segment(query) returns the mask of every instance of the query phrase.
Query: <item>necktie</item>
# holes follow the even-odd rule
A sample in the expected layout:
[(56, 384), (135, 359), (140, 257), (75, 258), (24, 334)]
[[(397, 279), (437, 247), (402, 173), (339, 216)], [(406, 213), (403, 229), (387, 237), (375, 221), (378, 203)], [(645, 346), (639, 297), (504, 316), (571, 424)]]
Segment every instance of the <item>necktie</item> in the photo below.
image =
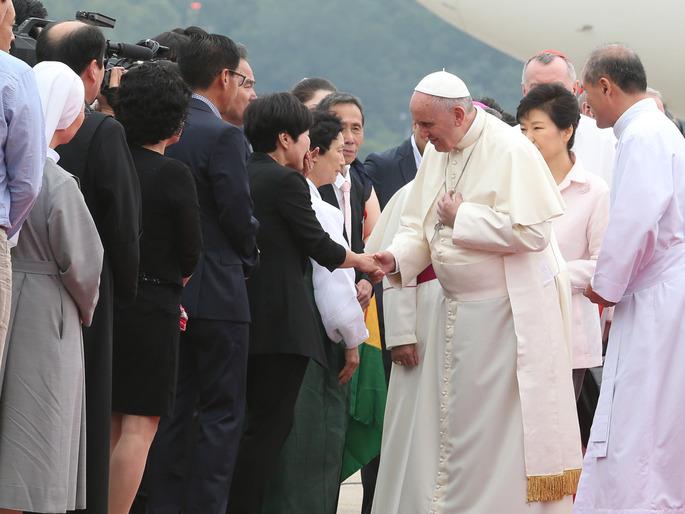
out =
[(341, 184), (341, 189), (343, 197), (343, 204), (342, 208), (344, 217), (344, 225), (348, 242), (351, 246), (352, 237), (351, 226), (351, 214), (350, 191), (351, 185), (350, 181), (346, 180)]

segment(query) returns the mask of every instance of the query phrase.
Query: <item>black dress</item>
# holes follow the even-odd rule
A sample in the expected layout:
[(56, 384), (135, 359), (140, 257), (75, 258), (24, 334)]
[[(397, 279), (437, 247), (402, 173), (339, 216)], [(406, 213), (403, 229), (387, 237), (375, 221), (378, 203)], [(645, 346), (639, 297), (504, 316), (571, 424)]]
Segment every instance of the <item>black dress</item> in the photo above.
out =
[(113, 412), (152, 416), (166, 416), (173, 410), (179, 342), (179, 308), (182, 290), (182, 278), (193, 273), (201, 248), (201, 233), (197, 195), (194, 180), (188, 168), (182, 163), (141, 147), (132, 146), (131, 151), (140, 182), (143, 211), (143, 231), (140, 242), (140, 270), (137, 298), (132, 302), (115, 302), (114, 325), (113, 386)]

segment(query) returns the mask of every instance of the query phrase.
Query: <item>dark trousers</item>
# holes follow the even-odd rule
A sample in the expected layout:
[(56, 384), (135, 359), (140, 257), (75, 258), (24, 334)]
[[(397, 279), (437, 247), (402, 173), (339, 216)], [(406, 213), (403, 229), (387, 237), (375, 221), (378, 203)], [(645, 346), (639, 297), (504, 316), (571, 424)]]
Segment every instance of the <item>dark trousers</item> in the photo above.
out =
[[(148, 514), (224, 514), (244, 421), (246, 373), (249, 324), (226, 321), (191, 319), (186, 332), (181, 335), (176, 401), (173, 415), (162, 419), (148, 459), (147, 481), (148, 491), (147, 509)], [(197, 415), (194, 426), (193, 416), (196, 411)]]
[(235, 476), (232, 484), (228, 510), (228, 514), (261, 514), (263, 498), (267, 482), (276, 469), (280, 452), (291, 430), (293, 423), (295, 405), (308, 363), (310, 358), (298, 355), (283, 354), (281, 355), (251, 355), (248, 362), (247, 409), (246, 428), (241, 441)]
[[(363, 490), (363, 494), (361, 514), (370, 514), (371, 512), (380, 461), (380, 455), (373, 459), (366, 465), (361, 468), (361, 479)], [(390, 351), (385, 348), (385, 332), (383, 308), (383, 291), (382, 282), (374, 286), (374, 291), (376, 298), (378, 312), (379, 326), (379, 330), (381, 335), (382, 349), (382, 355), (386, 380), (388, 385), (392, 364)]]

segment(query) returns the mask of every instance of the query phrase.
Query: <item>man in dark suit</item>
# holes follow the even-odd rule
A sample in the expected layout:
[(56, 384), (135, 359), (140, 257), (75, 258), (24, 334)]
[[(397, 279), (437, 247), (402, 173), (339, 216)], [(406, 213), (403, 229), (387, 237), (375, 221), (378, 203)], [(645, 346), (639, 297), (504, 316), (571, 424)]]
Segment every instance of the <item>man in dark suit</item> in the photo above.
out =
[[(362, 163), (357, 157), (364, 140), (364, 124), (365, 120), (362, 105), (359, 99), (347, 93), (334, 92), (324, 98), (316, 109), (333, 113), (340, 118), (343, 127), (344, 147), (343, 151), (347, 168), (338, 178), (334, 184), (325, 185), (320, 188), (322, 199), (332, 205), (341, 209), (346, 217), (347, 202), (349, 202), (350, 216), (346, 219), (344, 230), (346, 238), (353, 252), (364, 252), (365, 220), (368, 213), (374, 221), (380, 213), (380, 207), (370, 179), (367, 174)], [(357, 273), (355, 279), (359, 301), (363, 310), (368, 307), (373, 291), (371, 283), (363, 273)], [(345, 187), (349, 192), (349, 201), (345, 198)]]
[[(420, 132), (415, 124), (412, 135), (398, 146), (380, 153), (373, 153), (368, 156), (364, 163), (365, 170), (372, 181), (378, 197), (382, 210), (395, 193), (405, 185), (414, 179), (421, 161), (422, 155), (427, 141), (420, 136)], [(380, 459), (380, 455), (362, 468), (362, 480), (364, 492), (362, 506), (362, 514), (370, 514)], [(390, 351), (385, 350), (385, 328), (383, 310), (383, 291), (382, 283), (374, 286), (383, 354), (383, 359), (387, 381), (389, 380), (391, 365)]]
[[(201, 214), (204, 249), (194, 274), (183, 292), (183, 304), (189, 316), (186, 332), (181, 337), (178, 381), (174, 414), (161, 422), (149, 459), (148, 510), (149, 514), (224, 514), (244, 418), (246, 372), (250, 315), (245, 280), (257, 264), (256, 236), (258, 224), (252, 215), (252, 206), (245, 163), (247, 150), (242, 131), (221, 119), (232, 103), (246, 78), (235, 71), (239, 61), (239, 52), (234, 42), (225, 36), (196, 33), (179, 52), (178, 63), (181, 74), (194, 92), (190, 104), (185, 129), (179, 142), (168, 150), (168, 155), (187, 164), (195, 177)], [(193, 431), (193, 416), (196, 411), (197, 421)]]
[(395, 193), (415, 177), (427, 141), (421, 138), (418, 130), (414, 127), (412, 135), (398, 146), (379, 153), (372, 153), (368, 155), (364, 163), (364, 167), (374, 186), (382, 210)]
[[(70, 143), (58, 147), (61, 166), (79, 179), (81, 189), (102, 241), (105, 252), (99, 292), (99, 299), (90, 328), (84, 328), (84, 343), (87, 431), (86, 456), (87, 508), (84, 512), (99, 514), (108, 514), (109, 447), (111, 414), (112, 349), (113, 339), (113, 296), (122, 301), (132, 300), (136, 295), (138, 280), (139, 248), (138, 243), (141, 227), (140, 186), (122, 126), (112, 117), (86, 109), (85, 121)], [(87, 103), (92, 103), (99, 92), (104, 73), (105, 38), (100, 29), (75, 21), (56, 23), (43, 31), (37, 43), (36, 52), (38, 61), (59, 61), (66, 64), (80, 76), (84, 84)]]

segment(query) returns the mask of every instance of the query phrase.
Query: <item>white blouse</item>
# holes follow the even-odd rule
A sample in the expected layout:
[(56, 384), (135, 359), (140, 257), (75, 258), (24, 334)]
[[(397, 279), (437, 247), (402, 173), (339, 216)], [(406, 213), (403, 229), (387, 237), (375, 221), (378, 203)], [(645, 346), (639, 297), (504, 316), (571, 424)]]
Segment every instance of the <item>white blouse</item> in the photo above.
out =
[[(370, 337), (365, 323), (364, 314), (357, 299), (357, 293), (354, 280), (355, 276), (353, 269), (337, 269), (332, 272), (321, 266), (311, 258), (313, 269), (313, 284), (315, 301), (328, 337), (334, 342), (338, 343), (342, 341), (346, 348), (354, 348)], [(343, 216), (342, 211), (323, 201), (317, 188), (308, 178), (312, 206), (322, 227), (334, 241), (349, 249), (349, 246), (343, 235)]]

